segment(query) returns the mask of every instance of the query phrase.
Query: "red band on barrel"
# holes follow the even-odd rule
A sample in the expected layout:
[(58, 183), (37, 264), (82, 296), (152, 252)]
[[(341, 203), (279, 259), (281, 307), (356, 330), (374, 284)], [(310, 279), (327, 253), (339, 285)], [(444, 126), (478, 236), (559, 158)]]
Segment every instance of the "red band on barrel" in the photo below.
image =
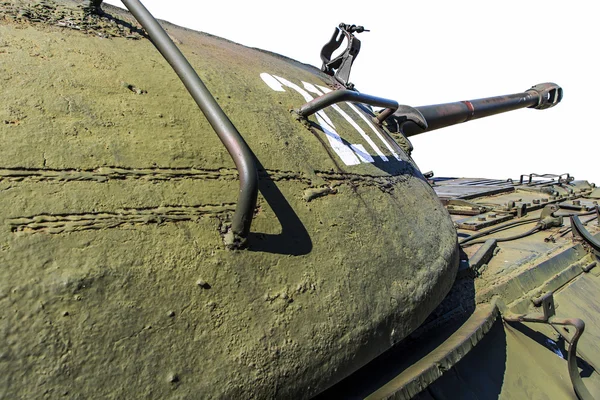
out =
[(467, 107), (470, 113), (465, 122), (469, 121), (474, 115), (475, 112), (474, 107), (470, 101), (462, 101)]

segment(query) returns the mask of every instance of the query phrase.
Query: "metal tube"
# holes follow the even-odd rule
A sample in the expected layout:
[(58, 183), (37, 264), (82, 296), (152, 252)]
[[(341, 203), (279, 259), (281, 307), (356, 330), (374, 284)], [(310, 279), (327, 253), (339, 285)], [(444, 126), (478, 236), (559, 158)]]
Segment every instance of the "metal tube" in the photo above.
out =
[(594, 237), (591, 233), (586, 230), (581, 221), (577, 215), (570, 215), (570, 223), (571, 227), (576, 234), (581, 238), (593, 249), (596, 254), (600, 254), (600, 241)]
[(578, 341), (585, 329), (585, 325), (584, 321), (578, 318), (561, 319), (551, 318), (548, 322), (552, 325), (560, 325), (573, 326), (575, 329), (575, 333), (569, 343), (568, 354), (567, 359), (569, 375), (574, 389), (578, 398), (581, 400), (592, 400), (594, 398), (585, 385), (579, 373), (577, 362), (577, 347)]
[(350, 90), (336, 90), (325, 94), (305, 104), (298, 110), (298, 114), (303, 117), (307, 117), (331, 105), (345, 101), (368, 104), (373, 106), (391, 108), (395, 110), (397, 109), (399, 105), (396, 101), (364, 94)]
[(423, 114), (428, 125), (426, 130), (409, 121), (403, 125), (403, 132), (407, 137), (471, 120), (485, 117), (505, 112), (528, 107), (537, 106), (540, 97), (531, 91), (522, 93), (480, 99), (468, 101), (464, 101), (442, 104), (414, 107)]
[(123, 3), (147, 32), (153, 44), (175, 71), (217, 134), (231, 156), (238, 170), (240, 182), (238, 201), (232, 223), (232, 231), (236, 242), (244, 242), (250, 230), (253, 212), (256, 205), (258, 190), (258, 176), (253, 154), (245, 141), (218, 104), (190, 64), (157, 21), (139, 0), (122, 0)]

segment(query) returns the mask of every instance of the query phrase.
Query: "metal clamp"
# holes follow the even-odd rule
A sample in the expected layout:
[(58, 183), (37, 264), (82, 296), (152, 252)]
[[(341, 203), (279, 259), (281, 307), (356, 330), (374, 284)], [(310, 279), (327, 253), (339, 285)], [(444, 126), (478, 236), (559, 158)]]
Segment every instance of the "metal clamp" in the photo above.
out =
[(573, 336), (570, 340), (561, 333), (558, 329), (557, 331), (569, 344), (567, 360), (570, 379), (574, 389), (577, 395), (580, 400), (593, 400), (594, 398), (586, 387), (579, 373), (577, 365), (577, 344), (584, 331), (585, 327), (584, 321), (578, 318), (569, 318), (563, 319), (555, 317), (555, 307), (552, 291), (536, 300), (535, 304), (539, 306), (541, 305), (543, 310), (543, 314), (531, 314), (509, 315), (503, 317), (504, 321), (509, 322), (515, 322), (546, 323), (552, 326), (571, 326), (575, 328), (575, 332)]
[[(321, 70), (329, 75), (334, 76), (334, 78), (348, 89), (353, 89), (354, 85), (348, 81), (352, 65), (359, 53), (361, 45), (360, 41), (353, 34), (370, 31), (361, 26), (352, 25), (341, 23), (336, 28), (329, 42), (322, 48), (320, 56), (323, 63)], [(333, 52), (339, 48), (343, 41), (345, 37), (348, 43), (345, 51), (338, 56), (332, 59)]]
[(381, 125), (385, 120), (391, 116), (393, 116), (395, 121), (398, 125), (396, 130), (403, 134), (403, 126), (410, 121), (416, 124), (425, 131), (429, 127), (426, 120), (422, 113), (417, 109), (413, 107), (404, 105), (399, 105), (396, 109), (388, 108), (382, 111), (376, 118), (377, 122)]

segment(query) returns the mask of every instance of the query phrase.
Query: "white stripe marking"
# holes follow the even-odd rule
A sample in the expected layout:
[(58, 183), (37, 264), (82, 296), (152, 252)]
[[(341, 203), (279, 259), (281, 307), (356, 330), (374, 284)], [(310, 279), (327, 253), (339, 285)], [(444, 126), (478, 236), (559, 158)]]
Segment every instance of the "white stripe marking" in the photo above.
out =
[[(325, 133), (330, 145), (346, 165), (357, 165), (361, 162), (351, 149), (351, 148), (345, 145), (339, 135), (335, 130), (333, 123), (322, 110), (314, 115)], [(282, 77), (274, 76), (280, 83), (294, 90), (303, 96), (306, 102), (313, 100), (313, 97), (303, 89)]]
[[(356, 129), (363, 138), (371, 147), (382, 160), (386, 162), (390, 160), (387, 158), (374, 142), (356, 122), (344, 111), (336, 104), (332, 105), (332, 107), (349, 123)], [(302, 81), (303, 85), (305, 89), (317, 95), (321, 96), (323, 93), (318, 90), (315, 86), (309, 83)], [(324, 87), (319, 86), (322, 89), (329, 89)], [(324, 90), (322, 90), (326, 93), (328, 93)]]
[(271, 75), (267, 73), (261, 73), (260, 76), (262, 79), (272, 90), (280, 92), (285, 92), (285, 90), (279, 82)]
[[(360, 111), (352, 104), (348, 102), (346, 102), (351, 109), (362, 118), (383, 143), (394, 156), (398, 161), (403, 161), (402, 160), (389, 143), (375, 127), (369, 119)], [(326, 93), (331, 91), (331, 89), (318, 85), (318, 87)]]

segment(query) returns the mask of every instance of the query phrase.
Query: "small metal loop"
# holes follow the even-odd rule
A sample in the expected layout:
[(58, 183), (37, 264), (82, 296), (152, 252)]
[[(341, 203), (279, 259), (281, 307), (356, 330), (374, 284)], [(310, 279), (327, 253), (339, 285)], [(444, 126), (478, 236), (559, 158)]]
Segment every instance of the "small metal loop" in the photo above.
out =
[(504, 321), (509, 322), (514, 322), (547, 323), (552, 326), (556, 325), (561, 326), (573, 326), (575, 329), (575, 333), (571, 339), (565, 336), (561, 330), (556, 330), (565, 340), (569, 344), (567, 361), (570, 380), (577, 395), (580, 400), (593, 400), (594, 398), (586, 387), (579, 373), (577, 365), (577, 344), (584, 331), (585, 327), (584, 321), (578, 318), (571, 318), (563, 319), (555, 317), (555, 310), (553, 297), (553, 293), (549, 292), (543, 296), (533, 301), (536, 306), (543, 305), (543, 314), (527, 314), (509, 315), (503, 316)]
[[(569, 344), (567, 361), (569, 374), (573, 387), (577, 395), (580, 400), (593, 400), (594, 398), (585, 385), (579, 373), (579, 370), (577, 364), (577, 346), (579, 338), (581, 337), (585, 329), (585, 325), (584, 321), (578, 318), (560, 319), (553, 317), (548, 321), (550, 325), (571, 326), (575, 327), (575, 335), (569, 340), (565, 338)], [(563, 337), (565, 336), (561, 333)]]

